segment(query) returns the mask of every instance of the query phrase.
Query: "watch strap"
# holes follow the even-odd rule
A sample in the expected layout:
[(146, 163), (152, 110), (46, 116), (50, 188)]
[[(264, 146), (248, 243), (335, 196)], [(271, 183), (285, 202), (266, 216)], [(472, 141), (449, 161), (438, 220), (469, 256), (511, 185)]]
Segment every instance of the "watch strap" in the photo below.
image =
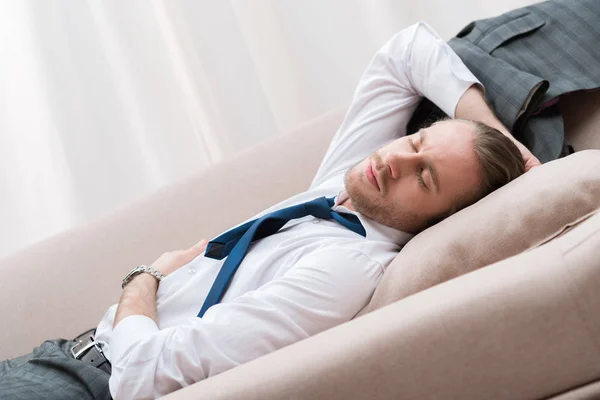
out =
[(155, 277), (159, 282), (167, 276), (165, 274), (151, 267), (145, 265), (141, 265), (134, 268), (123, 280), (122, 285), (122, 289), (136, 276), (142, 273), (148, 273)]

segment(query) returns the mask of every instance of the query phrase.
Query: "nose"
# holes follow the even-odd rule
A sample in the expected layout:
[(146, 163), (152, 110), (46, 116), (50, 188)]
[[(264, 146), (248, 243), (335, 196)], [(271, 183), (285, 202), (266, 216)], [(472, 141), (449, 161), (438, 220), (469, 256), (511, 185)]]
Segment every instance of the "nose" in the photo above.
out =
[(397, 151), (399, 152), (391, 152), (387, 154), (383, 157), (383, 161), (385, 165), (387, 165), (388, 169), (387, 173), (389, 174), (391, 178), (396, 179), (407, 173), (411, 173), (416, 170), (417, 166), (419, 162), (419, 153)]

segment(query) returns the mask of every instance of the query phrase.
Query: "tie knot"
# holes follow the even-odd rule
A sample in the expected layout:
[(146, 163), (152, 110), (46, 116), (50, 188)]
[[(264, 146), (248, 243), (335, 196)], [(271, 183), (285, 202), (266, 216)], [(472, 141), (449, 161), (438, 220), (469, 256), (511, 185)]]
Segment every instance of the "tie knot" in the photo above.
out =
[(331, 212), (331, 206), (326, 197), (320, 197), (304, 204), (308, 213), (313, 216), (318, 218), (325, 219), (332, 219)]

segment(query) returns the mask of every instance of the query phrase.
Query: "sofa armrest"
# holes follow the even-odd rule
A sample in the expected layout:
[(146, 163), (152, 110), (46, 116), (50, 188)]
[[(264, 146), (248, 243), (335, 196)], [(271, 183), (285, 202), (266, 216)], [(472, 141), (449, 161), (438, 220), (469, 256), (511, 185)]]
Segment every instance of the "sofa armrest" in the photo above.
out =
[(0, 359), (14, 357), (28, 352), (45, 340), (55, 338), (71, 338), (97, 324), (109, 306), (118, 302), (121, 290), (120, 283), (125, 274), (136, 265), (153, 262), (161, 253), (188, 247), (202, 238), (210, 238), (272, 205), (306, 189), (312, 181), (329, 143), (340, 124), (345, 110), (337, 110), (321, 117), (292, 132), (251, 148), (228, 160), (162, 189), (111, 214), (80, 227), (75, 228), (14, 253), (0, 260), (0, 274), (3, 284), (0, 293), (0, 315), (4, 328), (0, 332)]
[(600, 244), (600, 214), (596, 214), (560, 237), (532, 250), (438, 285), (341, 325), (170, 394), (163, 399), (176, 400), (205, 398), (234, 400), (283, 399), (339, 399), (370, 400), (397, 399), (486, 399), (545, 398), (596, 380), (600, 377), (600, 315), (597, 311), (600, 306), (600, 258), (596, 257)]

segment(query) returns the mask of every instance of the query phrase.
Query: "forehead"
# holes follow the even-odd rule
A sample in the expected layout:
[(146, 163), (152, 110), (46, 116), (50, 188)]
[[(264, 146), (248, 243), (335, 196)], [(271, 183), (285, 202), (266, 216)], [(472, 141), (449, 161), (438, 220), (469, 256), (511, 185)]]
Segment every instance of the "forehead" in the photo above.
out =
[(422, 147), (423, 154), (436, 170), (442, 190), (450, 195), (472, 190), (479, 184), (479, 171), (477, 159), (474, 150), (474, 142), (475, 136), (473, 128), (469, 123), (451, 120), (436, 123), (420, 131), (415, 135), (419, 141), (423, 140)]
[(426, 128), (420, 130), (417, 134), (422, 132), (425, 137), (425, 144), (428, 149), (449, 146), (458, 151), (466, 153), (472, 151), (475, 135), (473, 126), (467, 122), (452, 120), (437, 122)]

